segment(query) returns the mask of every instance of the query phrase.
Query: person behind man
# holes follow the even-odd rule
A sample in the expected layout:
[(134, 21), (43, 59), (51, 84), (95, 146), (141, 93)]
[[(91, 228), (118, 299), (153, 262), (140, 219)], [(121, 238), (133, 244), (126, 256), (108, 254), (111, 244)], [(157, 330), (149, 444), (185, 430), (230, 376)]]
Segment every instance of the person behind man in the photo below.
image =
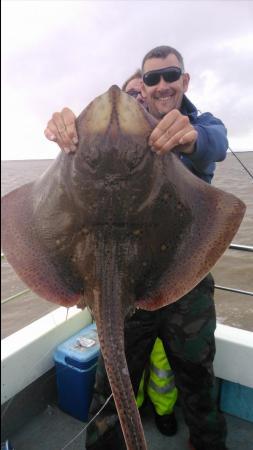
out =
[[(147, 311), (139, 318), (140, 310), (125, 321), (125, 351), (134, 392), (137, 393), (143, 371), (157, 337), (161, 339), (175, 376), (176, 385), (179, 391), (184, 417), (190, 432), (189, 447), (198, 450), (226, 450), (226, 425), (223, 416), (218, 410), (214, 393), (215, 381), (213, 370), (213, 361), (215, 353), (215, 344), (214, 333), (216, 325), (216, 318), (214, 302), (214, 283), (211, 273), (190, 292), (176, 302), (151, 313)], [(185, 95), (187, 91), (190, 79), (189, 74), (185, 72), (183, 58), (176, 49), (166, 46), (160, 46), (150, 51), (143, 59), (142, 68), (143, 83), (142, 94), (146, 102), (148, 111), (160, 121), (150, 135), (149, 145), (159, 156), (175, 149), (182, 162), (190, 171), (210, 184), (215, 170), (215, 162), (225, 159), (228, 146), (225, 126), (210, 113), (198, 114), (196, 108)], [(119, 450), (126, 449), (113, 400), (110, 401), (88, 429), (86, 445), (88, 450)], [(75, 116), (68, 108), (52, 118), (48, 125), (45, 135), (58, 143), (66, 151), (74, 151), (77, 138), (75, 126)], [(109, 382), (105, 383), (104, 367), (101, 359), (96, 376), (95, 391), (91, 408), (92, 414), (101, 407), (110, 393)]]
[[(155, 422), (158, 429), (163, 435), (172, 436), (177, 432), (177, 424), (174, 412), (173, 410), (177, 399), (177, 389), (175, 385), (174, 376), (165, 352), (161, 339), (157, 338), (151, 353), (149, 362), (143, 374), (138, 391), (136, 401), (139, 409), (145, 405), (146, 396), (149, 398), (153, 406), (155, 414)], [(147, 107), (146, 103), (142, 95), (142, 73), (139, 68), (122, 86), (122, 90), (137, 100), (142, 106)]]
[(137, 100), (140, 104), (146, 108), (146, 103), (142, 95), (141, 88), (142, 90), (142, 73), (140, 69), (138, 69), (125, 81), (122, 87), (122, 91), (126, 92), (129, 95)]

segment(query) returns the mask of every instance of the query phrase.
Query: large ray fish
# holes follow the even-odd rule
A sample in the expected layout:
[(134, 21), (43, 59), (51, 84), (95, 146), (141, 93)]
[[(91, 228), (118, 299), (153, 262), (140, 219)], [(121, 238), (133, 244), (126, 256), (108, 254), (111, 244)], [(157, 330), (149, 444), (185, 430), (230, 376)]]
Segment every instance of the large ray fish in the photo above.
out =
[(144, 435), (131, 384), (124, 352), (124, 318), (128, 312), (136, 307), (153, 310), (176, 301), (202, 280), (226, 249), (237, 231), (245, 211), (245, 205), (236, 197), (210, 186), (190, 173), (172, 152), (161, 157), (150, 151), (147, 142), (156, 121), (133, 99), (114, 85), (107, 92), (94, 100), (77, 119), (79, 143), (76, 153), (68, 155), (61, 153), (45, 173), (36, 181), (23, 186), (5, 196), (2, 201), (2, 247), (7, 259), (20, 277), (34, 292), (48, 300), (66, 306), (77, 304), (90, 307), (96, 320), (102, 352), (128, 450), (143, 450), (147, 448)]

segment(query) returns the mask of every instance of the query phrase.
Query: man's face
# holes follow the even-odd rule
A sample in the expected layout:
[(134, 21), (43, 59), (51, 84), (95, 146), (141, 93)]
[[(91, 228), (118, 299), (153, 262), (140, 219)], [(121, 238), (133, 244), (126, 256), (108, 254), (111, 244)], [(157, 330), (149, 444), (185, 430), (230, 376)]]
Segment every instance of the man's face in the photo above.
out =
[[(181, 104), (184, 93), (187, 91), (189, 82), (189, 74), (183, 73), (177, 81), (171, 82), (166, 82), (161, 75), (159, 83), (153, 86), (148, 86), (143, 83), (142, 88), (142, 95), (147, 103), (149, 112), (159, 119), (169, 112), (174, 109), (180, 109)], [(171, 67), (176, 67), (180, 68), (180, 64), (177, 58), (173, 53), (164, 58), (155, 58), (149, 59), (144, 63), (143, 73), (145, 74), (150, 71)]]
[(143, 97), (142, 96), (142, 91), (141, 93), (142, 85), (143, 83), (141, 78), (135, 78), (128, 82), (128, 83), (125, 89), (125, 92), (132, 96), (141, 104), (145, 107), (146, 103)]

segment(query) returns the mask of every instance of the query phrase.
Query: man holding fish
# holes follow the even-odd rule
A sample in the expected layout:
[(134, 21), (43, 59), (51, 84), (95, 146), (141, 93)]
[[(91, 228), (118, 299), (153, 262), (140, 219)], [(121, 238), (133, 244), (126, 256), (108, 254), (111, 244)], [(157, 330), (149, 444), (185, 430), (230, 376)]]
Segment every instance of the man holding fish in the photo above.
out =
[[(125, 337), (126, 355), (133, 388), (136, 395), (142, 375), (157, 336), (161, 339), (175, 376), (175, 382), (178, 389), (185, 420), (189, 428), (189, 448), (197, 450), (226, 450), (226, 425), (223, 417), (218, 410), (214, 394), (215, 388), (215, 380), (213, 372), (213, 361), (215, 353), (215, 344), (214, 333), (216, 325), (214, 298), (214, 282), (210, 273), (190, 292), (176, 302), (155, 311), (147, 311), (137, 310), (125, 323)], [(215, 162), (225, 159), (228, 145), (225, 128), (222, 122), (209, 113), (199, 115), (196, 108), (185, 95), (188, 89), (190, 78), (189, 74), (185, 72), (183, 58), (175, 48), (162, 46), (152, 50), (144, 57), (142, 65), (142, 95), (148, 111), (159, 121), (149, 137), (149, 146), (159, 157), (173, 150), (189, 170), (207, 183), (211, 182), (215, 168)], [(126, 448), (114, 405), (112, 400), (87, 430), (87, 450), (122, 450)], [(75, 116), (70, 109), (64, 108), (61, 113), (54, 113), (45, 131), (45, 136), (59, 145), (66, 153), (75, 152), (78, 140), (75, 124)], [(91, 409), (91, 416), (96, 413), (110, 394), (110, 389), (101, 357), (98, 369), (94, 397)]]

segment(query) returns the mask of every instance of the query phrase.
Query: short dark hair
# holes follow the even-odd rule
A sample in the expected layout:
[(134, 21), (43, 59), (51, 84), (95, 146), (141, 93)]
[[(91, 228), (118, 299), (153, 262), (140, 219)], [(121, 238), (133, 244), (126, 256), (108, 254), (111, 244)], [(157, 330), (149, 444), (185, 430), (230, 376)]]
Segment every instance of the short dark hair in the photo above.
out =
[(140, 69), (137, 69), (133, 75), (132, 75), (126, 80), (122, 86), (122, 90), (125, 91), (126, 89), (126, 87), (131, 80), (136, 79), (142, 79), (142, 73)]
[(181, 66), (181, 68), (184, 72), (184, 63), (182, 55), (174, 48), (169, 46), (158, 46), (148, 52), (144, 57), (142, 63), (142, 73), (144, 66), (145, 62), (149, 59), (156, 58), (160, 58), (164, 59), (165, 58), (170, 54), (174, 54), (177, 58)]

